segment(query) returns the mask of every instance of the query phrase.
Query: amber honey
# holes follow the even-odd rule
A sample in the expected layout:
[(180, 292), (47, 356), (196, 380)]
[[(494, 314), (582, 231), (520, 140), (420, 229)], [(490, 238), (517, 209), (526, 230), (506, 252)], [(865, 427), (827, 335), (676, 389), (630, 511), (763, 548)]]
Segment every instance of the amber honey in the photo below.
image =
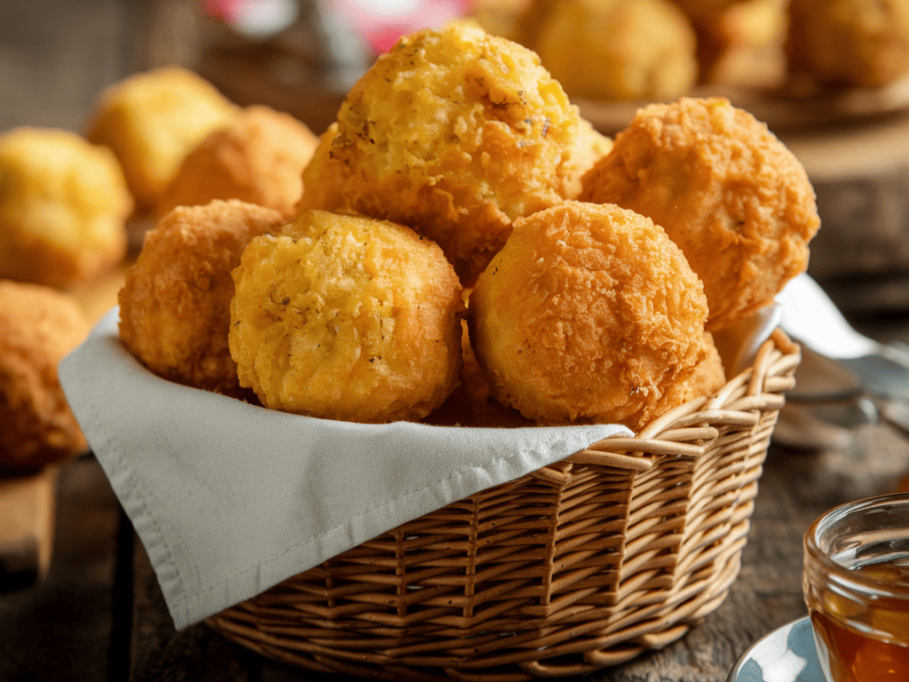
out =
[(872, 498), (840, 507), (819, 518), (805, 536), (805, 567), (803, 587), (812, 622), (820, 661), (829, 682), (909, 682), (909, 494)]
[[(832, 592), (819, 595), (820, 601), (810, 605), (812, 623), (817, 637), (826, 651), (830, 675), (835, 682), (894, 681), (909, 681), (909, 611), (904, 600), (881, 597), (863, 603)], [(892, 563), (880, 563), (852, 569), (875, 580), (881, 579), (909, 588), (909, 566), (902, 566)]]

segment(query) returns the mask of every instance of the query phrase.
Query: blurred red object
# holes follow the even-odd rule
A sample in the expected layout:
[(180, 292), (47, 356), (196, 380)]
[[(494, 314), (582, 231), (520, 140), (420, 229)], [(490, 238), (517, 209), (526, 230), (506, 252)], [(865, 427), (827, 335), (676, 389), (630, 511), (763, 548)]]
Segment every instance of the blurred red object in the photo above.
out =
[(299, 0), (200, 0), (200, 7), (202, 14), (230, 26), (246, 37), (255, 39), (270, 36), (283, 30), (292, 25), (299, 15), (301, 9)]

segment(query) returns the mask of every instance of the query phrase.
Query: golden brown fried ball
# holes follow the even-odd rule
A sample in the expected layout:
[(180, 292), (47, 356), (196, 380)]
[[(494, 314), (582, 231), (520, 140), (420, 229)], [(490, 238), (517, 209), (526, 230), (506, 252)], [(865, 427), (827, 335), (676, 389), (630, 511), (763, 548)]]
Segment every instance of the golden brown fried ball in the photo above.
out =
[(173, 181), (165, 191), (158, 204), (158, 213), (162, 215), (178, 206), (204, 205), (215, 199), (235, 199), (275, 209), (287, 218), (292, 217), (303, 192), (302, 173), (318, 143), (318, 138), (301, 122), (289, 115), (264, 106), (247, 107), (228, 127), (214, 131), (183, 160)]
[(704, 351), (704, 358), (696, 365), (692, 375), (686, 379), (672, 385), (661, 400), (659, 408), (655, 411), (654, 418), (695, 398), (710, 396), (726, 384), (726, 375), (722, 359), (709, 332), (705, 332), (702, 339), (702, 347)]
[(238, 367), (241, 385), (252, 388), (265, 407), (323, 418), (372, 423), (423, 418), (442, 403), (456, 385), (461, 364), (460, 315), (463, 307), (460, 282), (438, 246), (402, 225), (355, 216), (309, 210), (284, 227), (278, 235), (254, 238), (244, 252), (240, 266), (233, 272), (237, 291), (231, 307), (230, 349)]
[(613, 150), (585, 176), (582, 199), (600, 203), (613, 203), (645, 215), (661, 226), (682, 249), (691, 266), (703, 282), (710, 309), (707, 330), (716, 331), (768, 304), (790, 279), (807, 269), (808, 243), (820, 227), (813, 188), (800, 162), (767, 128), (750, 114), (719, 98), (704, 99), (684, 98), (670, 105), (654, 104), (640, 110), (627, 128), (617, 135)]
[(109, 150), (90, 144), (74, 133), (53, 129), (19, 128), (0, 136), (0, 277), (60, 287), (64, 287), (91, 278), (120, 260), (126, 251), (125, 221), (132, 209), (132, 202), (120, 166)]
[(350, 211), (402, 223), (438, 242), (468, 285), (506, 240), (514, 219), (555, 204), (567, 197), (574, 180), (569, 156), (577, 141), (579, 114), (557, 82), (550, 77), (533, 52), (461, 21), (438, 31), (426, 29), (401, 39), (389, 53), (382, 56), (351, 90), (341, 108), (337, 123), (327, 131), (304, 174), (305, 193), (300, 207)]
[(791, 71), (808, 72), (822, 85), (865, 87), (885, 86), (909, 72), (909, 3), (905, 0), (791, 0), (789, 33), (786, 47)]
[(182, 384), (239, 398), (249, 397), (240, 389), (236, 366), (228, 349), (228, 331), (230, 323), (230, 303), (235, 291), (231, 270), (239, 265), (242, 252), (251, 238), (279, 229), (284, 219), (274, 210), (234, 200), (225, 202), (217, 200), (205, 206), (177, 208), (160, 220), (145, 236), (143, 247), (135, 263), (127, 271), (124, 285), (119, 294), (120, 312), (119, 332), (124, 344), (146, 367), (159, 376)]
[(110, 147), (121, 162), (130, 188), (138, 202), (145, 208), (152, 208), (171, 181), (184, 157), (213, 131), (229, 125), (240, 110), (225, 98), (208, 82), (191, 71), (178, 67), (165, 67), (137, 74), (115, 84), (101, 94), (86, 135), (90, 141)]
[(688, 379), (705, 356), (702, 339), (708, 310), (702, 286), (678, 247), (649, 219), (619, 207), (570, 201), (520, 220), (507, 243), (479, 278), (468, 307), (471, 337), (478, 361), (490, 377), (496, 397), (543, 425), (597, 422), (622, 423), (635, 430), (655, 416), (673, 385)]
[(531, 46), (538, 52), (543, 64), (562, 85), (570, 96), (604, 100), (672, 99), (690, 90), (697, 80), (696, 36), (688, 18), (668, 0), (562, 0), (554, 3), (545, 0), (546, 15)]
[(717, 84), (751, 88), (769, 88), (782, 86), (787, 76), (787, 65), (784, 47), (788, 29), (788, 0), (746, 0), (733, 5), (721, 13), (711, 22), (700, 27), (699, 38), (700, 81), (709, 84)]
[(86, 441), (67, 402), (58, 379), (57, 367), (60, 361), (86, 338), (90, 326), (71, 295), (40, 285), (0, 280), (0, 425), (0, 470), (17, 471), (37, 469), (51, 462), (81, 453), (87, 449)]

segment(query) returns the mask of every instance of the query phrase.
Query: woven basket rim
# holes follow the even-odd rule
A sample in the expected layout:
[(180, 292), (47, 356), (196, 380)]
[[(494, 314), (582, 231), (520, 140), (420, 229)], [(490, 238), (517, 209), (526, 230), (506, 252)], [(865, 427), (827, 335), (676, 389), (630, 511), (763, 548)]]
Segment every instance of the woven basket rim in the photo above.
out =
[(759, 478), (771, 433), (800, 359), (800, 348), (777, 328), (762, 345), (752, 364), (711, 396), (695, 399), (662, 415), (635, 436), (612, 436), (514, 481), (496, 486), (405, 524), (208, 619), (208, 624), (228, 639), (284, 663), (328, 673), (405, 680), (470, 680), (474, 682), (507, 682), (590, 673), (676, 641), (721, 604), (738, 573)]

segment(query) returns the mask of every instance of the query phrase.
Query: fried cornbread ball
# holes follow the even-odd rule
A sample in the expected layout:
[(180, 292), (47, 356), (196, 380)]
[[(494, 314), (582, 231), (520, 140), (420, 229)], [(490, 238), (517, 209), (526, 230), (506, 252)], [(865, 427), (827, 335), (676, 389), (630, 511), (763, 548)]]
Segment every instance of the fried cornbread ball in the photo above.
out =
[(463, 305), (459, 280), (438, 245), (399, 224), (315, 210), (305, 212), (275, 235), (254, 238), (244, 251), (240, 265), (233, 273), (237, 292), (231, 306), (230, 347), (242, 385), (253, 389), (265, 407), (322, 418), (372, 423), (423, 418), (440, 405), (456, 386), (461, 365), (460, 318)]
[(614, 203), (651, 218), (681, 247), (691, 266), (703, 282), (710, 309), (707, 331), (716, 331), (768, 304), (789, 280), (807, 268), (809, 241), (820, 227), (813, 188), (800, 162), (762, 123), (722, 98), (699, 99), (684, 98), (671, 104), (656, 104), (640, 109), (630, 125), (616, 137), (613, 150), (584, 177), (581, 199), (601, 203)]
[(909, 3), (905, 0), (790, 0), (790, 25), (786, 47), (790, 70), (809, 72), (820, 84), (836, 86), (875, 87), (891, 83), (909, 72)]
[(135, 263), (127, 271), (124, 285), (119, 294), (120, 312), (119, 333), (124, 346), (153, 373), (174, 382), (239, 398), (250, 397), (240, 388), (236, 367), (228, 347), (228, 330), (230, 323), (230, 303), (235, 291), (231, 272), (239, 263), (242, 252), (252, 238), (280, 228), (284, 218), (274, 210), (234, 200), (224, 201), (216, 200), (204, 206), (175, 208), (145, 234), (143, 247)]
[(37, 469), (51, 462), (81, 453), (87, 449), (87, 443), (70, 409), (58, 379), (57, 366), (62, 359), (85, 339), (89, 331), (89, 324), (71, 295), (51, 288), (34, 284), (0, 280), (0, 425), (0, 470), (21, 471)]
[(213, 131), (229, 125), (240, 110), (219, 93), (216, 88), (195, 73), (179, 67), (165, 67), (133, 75), (107, 89), (100, 97), (88, 128), (87, 136), (90, 141), (110, 147), (122, 164), (130, 188), (138, 202), (145, 208), (152, 208), (165, 188), (169, 185), (184, 157)]
[(578, 111), (532, 51), (461, 21), (438, 31), (426, 29), (401, 39), (389, 53), (382, 56), (354, 86), (341, 107), (336, 124), (327, 131), (304, 174), (305, 193), (300, 207), (354, 212), (405, 224), (438, 243), (468, 285), (506, 240), (513, 220), (564, 200), (574, 180), (569, 157), (578, 137)]
[(677, 382), (687, 381), (706, 354), (702, 341), (707, 310), (703, 287), (678, 248), (652, 220), (616, 206), (569, 201), (518, 221), (509, 240), (478, 280), (467, 307), (471, 338), (478, 361), (490, 377), (496, 397), (541, 424), (620, 423), (637, 430), (662, 410), (664, 397)]
[(173, 180), (158, 203), (157, 211), (161, 216), (177, 206), (204, 205), (215, 199), (235, 199), (275, 209), (288, 218), (292, 217), (303, 190), (302, 173), (318, 143), (318, 137), (304, 124), (288, 114), (276, 111), (268, 107), (255, 105), (245, 108), (229, 126), (214, 131), (183, 160)]
[(132, 209), (133, 203), (119, 164), (109, 150), (90, 144), (75, 133), (54, 129), (18, 128), (0, 136), (0, 277), (60, 287), (64, 287), (91, 278), (120, 260), (126, 251), (125, 221)]
[(544, 0), (548, 11), (532, 45), (539, 55), (543, 64), (562, 85), (569, 96), (603, 100), (670, 99), (689, 91), (697, 79), (696, 36), (688, 18), (668, 0), (563, 0), (554, 3)]

